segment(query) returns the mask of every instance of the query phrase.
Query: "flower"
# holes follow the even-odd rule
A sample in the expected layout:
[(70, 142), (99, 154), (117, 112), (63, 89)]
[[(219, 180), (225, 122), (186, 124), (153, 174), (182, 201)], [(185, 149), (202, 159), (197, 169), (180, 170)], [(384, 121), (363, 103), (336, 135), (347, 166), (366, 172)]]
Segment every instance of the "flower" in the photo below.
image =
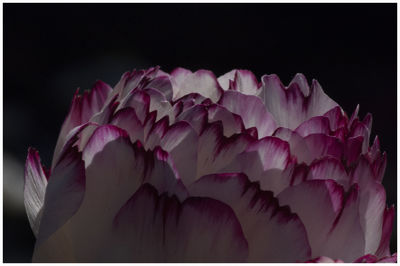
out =
[(389, 245), (394, 215), (394, 206), (387, 208), (385, 190), (381, 184), (386, 166), (386, 154), (381, 152), (378, 138), (369, 146), (372, 118), (369, 113), (362, 121), (358, 117), (358, 106), (350, 119), (339, 105), (326, 95), (317, 81), (313, 80), (311, 88), (303, 74), (297, 74), (286, 88), (276, 75), (264, 75), (260, 81), (248, 70), (233, 70), (217, 79), (212, 72), (205, 70), (193, 72), (180, 67), (169, 74), (155, 68), (125, 73), (114, 89), (99, 80), (90, 92), (74, 96), (69, 113), (62, 127), (55, 149), (51, 169), (46, 172), (35, 149), (29, 149), (25, 172), (25, 204), (30, 224), (37, 239), (33, 261), (68, 262), (344, 262), (364, 261), (396, 262), (396, 254), (390, 255)]

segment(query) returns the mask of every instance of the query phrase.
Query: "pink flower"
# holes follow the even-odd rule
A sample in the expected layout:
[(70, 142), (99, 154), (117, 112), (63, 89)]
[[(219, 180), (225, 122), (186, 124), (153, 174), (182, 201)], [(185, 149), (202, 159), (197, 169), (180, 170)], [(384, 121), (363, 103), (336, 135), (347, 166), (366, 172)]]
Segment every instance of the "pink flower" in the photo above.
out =
[(288, 87), (284, 87), (276, 75), (264, 75), (260, 81), (248, 70), (234, 70), (218, 78), (205, 69), (193, 72), (179, 67), (169, 75), (157, 67), (124, 74), (114, 89), (99, 80), (90, 92), (74, 96), (70, 111), (64, 123), (55, 149), (51, 171), (45, 171), (36, 150), (29, 149), (25, 173), (25, 203), (31, 227), (37, 238), (33, 260), (56, 262), (350, 262), (396, 262), (396, 254), (390, 255), (389, 244), (394, 215), (394, 207), (387, 208), (385, 191), (381, 183), (386, 165), (386, 154), (381, 152), (378, 138), (369, 146), (372, 118), (369, 113), (362, 121), (358, 117), (358, 107), (349, 119), (339, 105), (326, 95), (317, 81), (313, 80), (311, 88), (303, 75), (297, 74)]

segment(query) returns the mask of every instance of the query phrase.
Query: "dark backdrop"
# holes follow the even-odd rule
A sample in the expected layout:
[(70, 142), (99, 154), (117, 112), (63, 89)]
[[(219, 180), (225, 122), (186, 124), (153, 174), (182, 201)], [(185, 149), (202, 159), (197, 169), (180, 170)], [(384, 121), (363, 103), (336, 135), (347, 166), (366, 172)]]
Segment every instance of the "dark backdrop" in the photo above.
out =
[[(359, 103), (361, 117), (370, 111), (374, 118), (372, 136), (379, 135), (382, 147), (388, 154), (388, 163), (384, 184), (387, 190), (389, 205), (396, 201), (396, 4), (175, 4), (4, 4), (4, 186), (10, 198), (4, 197), (4, 260), (8, 262), (25, 262), (30, 260), (35, 242), (21, 204), (23, 166), (28, 146), (33, 146), (39, 149), (43, 162), (49, 166), (58, 133), (76, 88), (89, 89), (98, 78), (114, 86), (123, 72), (131, 69), (159, 65), (167, 72), (181, 65), (194, 71), (201, 68), (213, 70), (217, 76), (235, 68), (251, 69), (260, 78), (263, 74), (277, 73), (286, 85), (296, 73), (302, 72), (310, 79), (317, 78), (325, 91), (350, 114)], [(392, 238), (392, 251), (396, 250), (396, 233)]]

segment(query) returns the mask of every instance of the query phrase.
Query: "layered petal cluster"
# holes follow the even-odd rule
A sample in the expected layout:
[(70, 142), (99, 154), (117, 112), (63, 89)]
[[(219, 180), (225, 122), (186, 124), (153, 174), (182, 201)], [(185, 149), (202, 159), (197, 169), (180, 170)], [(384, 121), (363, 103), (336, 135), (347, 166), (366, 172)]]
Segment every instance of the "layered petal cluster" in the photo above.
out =
[(381, 152), (378, 138), (370, 145), (372, 118), (369, 113), (362, 121), (358, 117), (358, 108), (349, 118), (340, 106), (326, 95), (317, 81), (313, 80), (310, 87), (304, 75), (298, 74), (286, 88), (276, 75), (264, 75), (260, 81), (248, 70), (234, 70), (217, 78), (208, 70), (190, 71), (180, 67), (169, 74), (157, 68), (127, 72), (113, 88), (99, 80), (90, 92), (75, 95), (68, 115), (61, 129), (50, 170), (45, 170), (35, 149), (29, 149), (25, 172), (25, 204), (32, 229), (37, 239), (32, 261), (45, 262), (354, 262), (396, 262), (396, 254), (390, 254), (389, 243), (394, 219), (394, 207), (387, 207), (385, 190), (381, 184), (386, 165), (386, 154)]

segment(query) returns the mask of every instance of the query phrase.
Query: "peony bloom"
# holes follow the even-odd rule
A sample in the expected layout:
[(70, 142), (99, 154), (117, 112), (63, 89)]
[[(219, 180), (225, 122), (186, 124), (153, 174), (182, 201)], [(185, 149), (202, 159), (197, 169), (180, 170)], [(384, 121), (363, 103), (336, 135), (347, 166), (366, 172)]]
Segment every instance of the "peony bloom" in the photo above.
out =
[(394, 219), (394, 206), (387, 208), (385, 190), (381, 184), (386, 166), (386, 153), (381, 153), (378, 137), (370, 147), (372, 117), (369, 113), (362, 121), (358, 117), (358, 107), (349, 118), (341, 107), (324, 93), (318, 82), (314, 80), (310, 87), (304, 75), (297, 74), (288, 87), (284, 87), (276, 75), (264, 75), (260, 81), (248, 70), (234, 70), (218, 78), (205, 69), (193, 72), (179, 67), (169, 75), (158, 68), (124, 73), (114, 89), (99, 80), (90, 92), (74, 96), (70, 111), (62, 127), (49, 172), (41, 165), (37, 150), (29, 149), (25, 172), (25, 205), (32, 229), (37, 239), (32, 261), (45, 262), (324, 262), (396, 262), (396, 254), (390, 254), (389, 243)]

